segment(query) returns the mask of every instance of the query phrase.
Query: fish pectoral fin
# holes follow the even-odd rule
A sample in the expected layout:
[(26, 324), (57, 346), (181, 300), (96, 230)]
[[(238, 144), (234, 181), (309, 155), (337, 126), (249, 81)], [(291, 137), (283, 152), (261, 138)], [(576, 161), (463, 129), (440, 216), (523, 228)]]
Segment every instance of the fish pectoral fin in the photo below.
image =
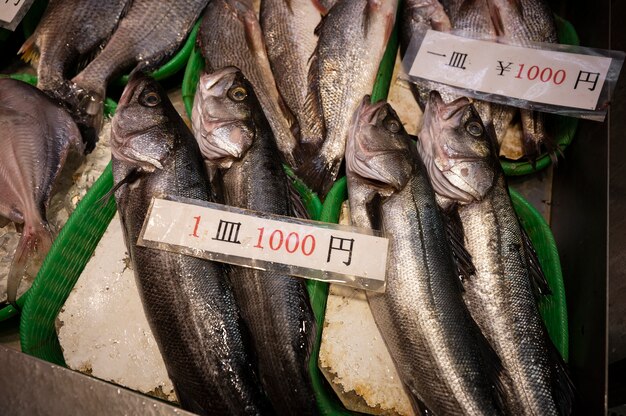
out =
[(139, 179), (142, 175), (142, 171), (139, 169), (132, 169), (121, 181), (116, 184), (104, 195), (95, 202), (102, 207), (108, 204), (109, 200), (115, 193), (119, 189), (126, 184), (130, 184), (134, 182)]
[(17, 308), (16, 304), (18, 287), (24, 275), (35, 276), (52, 245), (53, 240), (52, 235), (46, 223), (41, 223), (38, 225), (32, 225), (28, 224), (24, 226), (23, 232), (17, 247), (7, 279), (7, 301)]
[[(524, 251), (530, 274), (530, 281), (533, 294), (536, 300), (544, 296), (552, 294), (549, 284), (543, 271), (536, 251), (532, 242), (524, 227), (520, 227), (521, 231)], [(520, 219), (517, 220), (521, 223)]]
[(35, 69), (38, 65), (40, 54), (39, 48), (37, 47), (36, 42), (37, 33), (35, 32), (27, 39), (21, 47), (18, 52), (21, 56), (22, 60), (31, 64)]
[(471, 254), (467, 250), (465, 246), (464, 239), (465, 238), (463, 226), (460, 219), (456, 205), (444, 210), (443, 211), (443, 216), (447, 237), (451, 247), (459, 278), (463, 281), (469, 278), (475, 274), (475, 267), (473, 263)]

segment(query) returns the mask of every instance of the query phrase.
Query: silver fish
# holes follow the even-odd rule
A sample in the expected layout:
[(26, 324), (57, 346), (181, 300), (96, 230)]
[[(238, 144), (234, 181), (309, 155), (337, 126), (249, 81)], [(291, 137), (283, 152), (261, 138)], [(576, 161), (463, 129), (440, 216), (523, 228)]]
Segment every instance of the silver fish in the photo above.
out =
[(7, 288), (8, 301), (14, 305), (19, 284), (25, 273), (35, 276), (52, 244), (53, 238), (46, 217), (46, 212), (54, 185), (62, 169), (69, 151), (73, 149), (82, 153), (84, 149), (79, 131), (69, 114), (54, 101), (38, 89), (26, 83), (11, 79), (0, 79), (0, 180), (0, 220), (7, 219), (23, 226), (23, 232), (14, 257), (8, 277)]
[(199, 35), (201, 50), (209, 68), (217, 69), (228, 66), (237, 66), (253, 86), (272, 129), (276, 142), (285, 162), (293, 166), (297, 164), (295, 153), (298, 139), (298, 123), (279, 93), (271, 69), (260, 25), (250, 0), (212, 0), (203, 17)]
[[(72, 93), (68, 80), (76, 73), (76, 68), (80, 60), (87, 59), (98, 51), (110, 37), (127, 8), (130, 0), (93, 1), (71, 0), (51, 0), (48, 5), (44, 14), (35, 31), (26, 41), (19, 51), (27, 62), (33, 63), (37, 70), (38, 81), (36, 86), (51, 96), (64, 101), (70, 99), (67, 95)], [(93, 135), (85, 134), (85, 139), (90, 140), (87, 151), (92, 150), (96, 139)]]
[(442, 208), (458, 212), (465, 245), (475, 268), (475, 275), (464, 282), (464, 297), (472, 315), (499, 356), (512, 381), (506, 386), (508, 403), (514, 414), (527, 415), (553, 415), (570, 413), (573, 391), (562, 361), (548, 337), (537, 307), (530, 268), (530, 248), (525, 238), (510, 200), (503, 173), (498, 161), (493, 139), (486, 131), (468, 98), (461, 98), (446, 105), (438, 94), (433, 92), (426, 108), (419, 149)]
[(245, 326), (241, 318), (223, 265), (186, 255), (135, 245), (153, 197), (165, 194), (208, 201), (211, 191), (198, 146), (193, 136), (170, 102), (164, 90), (152, 79), (140, 74), (134, 74), (125, 89), (112, 122), (111, 144), (114, 177), (118, 187), (115, 196), (144, 309), (179, 399), (184, 408), (200, 414), (220, 414), (249, 415), (272, 414), (254, 370), (254, 353), (247, 339)]
[(339, 0), (330, 10), (321, 23), (317, 31), (319, 35), (318, 45), (311, 61), (309, 80), (308, 107), (317, 109), (323, 115), (325, 136), (320, 148), (308, 157), (302, 165), (296, 167), (297, 175), (323, 198), (327, 193), (338, 174), (343, 159), (351, 118), (365, 94), (370, 94), (395, 20), (397, 0)]
[(317, 38), (315, 30), (321, 19), (321, 14), (327, 11), (315, 0), (263, 0), (261, 4), (260, 19), (268, 55), (278, 88), (287, 105), (294, 114), (298, 122), (300, 133), (299, 144), (306, 146), (319, 146), (323, 140), (323, 122), (321, 114), (316, 107), (306, 108), (305, 103), (310, 59), (317, 45)]
[(461, 296), (462, 292), (442, 218), (436, 203), (434, 193), (415, 147), (392, 108), (384, 102), (371, 105), (367, 96), (354, 116), (346, 151), (346, 164), (350, 205), (353, 223), (358, 226), (382, 229), (390, 242), (385, 293), (366, 292), (370, 307), (404, 385), (416, 404), (418, 399), (437, 415), (493, 415), (505, 413), (500, 389), (502, 370), (497, 357), (471, 318)]
[[(228, 67), (200, 76), (192, 116), (194, 131), (206, 164), (210, 167), (213, 176), (219, 175), (222, 202), (231, 206), (287, 216), (292, 214), (288, 184), (270, 128), (251, 85), (237, 68)], [(315, 319), (304, 280), (281, 273), (234, 266), (229, 269), (229, 276), (243, 317), (250, 330), (254, 341), (262, 384), (278, 415), (317, 415), (318, 410), (308, 368), (317, 331)]]
[(114, 33), (100, 54), (72, 79), (72, 93), (68, 95), (68, 104), (83, 129), (97, 135), (101, 128), (103, 116), (103, 103), (108, 83), (126, 70), (152, 70), (177, 51), (209, 0), (191, 0), (160, 2), (145, 0), (133, 0), (127, 13), (122, 19)]

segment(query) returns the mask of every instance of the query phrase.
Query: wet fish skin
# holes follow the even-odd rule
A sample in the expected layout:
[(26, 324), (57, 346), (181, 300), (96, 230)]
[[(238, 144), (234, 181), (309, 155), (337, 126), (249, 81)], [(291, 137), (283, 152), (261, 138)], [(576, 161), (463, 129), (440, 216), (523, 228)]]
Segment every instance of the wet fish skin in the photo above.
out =
[(511, 203), (503, 173), (497, 159), (494, 141), (480, 125), (480, 120), (468, 99), (462, 98), (446, 105), (437, 93), (432, 93), (426, 110), (419, 148), (441, 204), (447, 207), (456, 206), (462, 225), (466, 246), (476, 270), (476, 275), (464, 282), (464, 298), (473, 317), (501, 359), (512, 381), (507, 385), (509, 408), (515, 409), (513, 414), (571, 414), (572, 388), (561, 360), (548, 337), (539, 313), (532, 289), (527, 253), (525, 249), (520, 225)]
[(315, 108), (306, 108), (305, 102), (307, 90), (308, 74), (310, 59), (317, 45), (318, 38), (315, 34), (315, 30), (321, 19), (321, 13), (327, 11), (315, 0), (263, 0), (261, 4), (260, 19), (268, 55), (278, 88), (286, 104), (296, 117), (300, 131), (300, 145), (311, 146), (319, 146), (324, 139), (323, 121), (321, 113)]
[(228, 66), (237, 66), (253, 86), (272, 129), (279, 150), (285, 162), (294, 167), (298, 162), (295, 155), (299, 129), (297, 121), (289, 109), (278, 91), (267, 54), (262, 31), (250, 0), (212, 0), (203, 16), (198, 38), (202, 53), (209, 68), (219, 69)]
[(149, 71), (157, 68), (161, 63), (174, 54), (183, 42), (209, 0), (191, 0), (160, 2), (145, 0), (133, 0), (125, 16), (120, 21), (116, 30), (100, 54), (72, 79), (71, 91), (67, 93), (69, 100), (68, 104), (85, 129), (97, 135), (101, 128), (102, 122), (103, 103), (108, 83), (117, 76), (122, 75), (123, 71), (131, 69)]
[(7, 294), (8, 302), (15, 304), (18, 287), (24, 273), (35, 276), (52, 243), (53, 237), (45, 215), (50, 200), (53, 187), (62, 169), (69, 151), (73, 149), (81, 153), (85, 150), (79, 131), (67, 112), (40, 90), (24, 82), (3, 77), (0, 81), (0, 161), (0, 220), (3, 217), (23, 226), (23, 231), (8, 275)]
[(347, 177), (352, 220), (355, 225), (382, 229), (390, 240), (386, 288), (384, 293), (366, 292), (370, 307), (404, 384), (415, 404), (417, 398), (437, 415), (468, 414), (504, 414), (499, 390), (501, 371), (497, 358), (471, 318), (461, 296), (461, 289), (442, 220), (427, 175), (414, 145), (391, 107), (383, 102), (371, 105), (367, 96), (354, 118), (346, 150)]
[[(289, 198), (288, 179), (283, 171), (272, 133), (251, 85), (236, 67), (227, 67), (201, 76), (197, 91), (192, 116), (194, 131), (207, 165), (218, 175), (222, 186), (221, 202), (232, 206), (286, 216), (292, 215)], [(229, 270), (229, 276), (243, 317), (250, 330), (254, 340), (262, 384), (278, 415), (318, 415), (317, 406), (308, 368), (317, 330), (315, 320), (304, 280), (269, 270), (265, 271), (233, 266)]]
[(180, 254), (135, 245), (152, 198), (163, 194), (209, 201), (210, 188), (195, 139), (169, 101), (165, 92), (155, 81), (141, 74), (135, 74), (131, 78), (123, 94), (112, 122), (112, 152), (114, 178), (118, 184), (133, 177), (134, 182), (121, 186), (115, 193), (116, 200), (144, 309), (183, 408), (202, 414), (224, 414), (249, 415), (272, 414), (261, 389), (253, 367), (253, 355), (224, 268), (221, 264)]
[(304, 163), (296, 168), (296, 174), (323, 198), (326, 194), (337, 176), (343, 159), (348, 132), (352, 115), (359, 105), (364, 95), (371, 93), (382, 57), (395, 20), (397, 0), (338, 0), (324, 18), (317, 30), (319, 36), (318, 45), (312, 59), (309, 71), (309, 92), (307, 98), (308, 106), (318, 109), (323, 115), (325, 135), (324, 141), (317, 151), (309, 155)]

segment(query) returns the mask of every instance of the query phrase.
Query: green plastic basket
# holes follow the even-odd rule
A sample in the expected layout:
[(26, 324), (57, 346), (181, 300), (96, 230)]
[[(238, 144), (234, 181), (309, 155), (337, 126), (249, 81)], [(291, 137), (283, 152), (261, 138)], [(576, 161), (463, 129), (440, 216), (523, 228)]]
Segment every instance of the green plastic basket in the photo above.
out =
[[(544, 169), (552, 163), (552, 160), (548, 154), (544, 152), (536, 161), (535, 167), (529, 161), (514, 161), (506, 159), (501, 159), (501, 164), (506, 175), (509, 176), (518, 176), (531, 174)], [(577, 118), (556, 115), (552, 115), (554, 122), (554, 126), (553, 130), (557, 133), (555, 139), (557, 148), (563, 151), (572, 141), (576, 132), (578, 122)], [(578, 36), (572, 24), (556, 15), (555, 17), (557, 27), (559, 42), (562, 44), (575, 45), (580, 45)]]
[[(20, 329), (22, 351), (64, 366), (63, 356), (55, 331), (55, 319), (115, 212), (114, 202), (112, 198), (104, 205), (97, 202), (113, 185), (110, 165), (80, 203), (54, 244), (25, 300)], [(543, 301), (540, 307), (553, 341), (566, 360), (568, 351), (567, 319), (561, 271), (556, 247), (549, 228), (539, 213), (518, 194), (512, 191), (513, 204), (538, 252), (540, 263), (546, 272), (553, 294), (551, 298)], [(290, 170), (285, 170), (298, 189), (313, 219), (333, 223), (338, 223), (342, 202), (347, 199), (347, 182), (345, 176), (336, 181), (322, 204), (316, 194), (307, 188)], [(317, 359), (321, 337), (321, 330), (310, 363), (310, 370), (320, 411), (324, 415), (350, 415), (354, 413), (345, 409), (322, 375), (317, 365)], [(397, 35), (394, 31), (383, 60), (372, 96), (373, 102), (382, 99), (386, 96), (391, 78), (393, 63), (397, 48)], [(195, 89), (203, 62), (198, 50), (194, 50), (190, 55), (183, 82), (183, 97), (188, 112), (190, 112)], [(323, 327), (323, 322), (328, 292), (328, 283), (307, 280), (307, 286), (319, 329)]]

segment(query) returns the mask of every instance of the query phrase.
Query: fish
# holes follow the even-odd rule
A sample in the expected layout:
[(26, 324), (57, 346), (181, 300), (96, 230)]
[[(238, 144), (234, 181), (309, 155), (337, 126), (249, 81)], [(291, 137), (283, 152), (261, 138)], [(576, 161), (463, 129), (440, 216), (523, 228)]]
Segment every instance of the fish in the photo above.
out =
[[(219, 177), (222, 193), (219, 200), (226, 205), (284, 216), (293, 216), (289, 180), (284, 172), (272, 133), (252, 86), (237, 67), (226, 67), (200, 77), (192, 114), (194, 132), (206, 164), (210, 169), (210, 175)], [(304, 280), (280, 272), (232, 266), (229, 270), (229, 277), (243, 318), (250, 329), (255, 344), (261, 381), (277, 415), (319, 415), (308, 367), (317, 334), (316, 323)]]
[(424, 123), (419, 135), (419, 151), (424, 162), (441, 208), (458, 216), (458, 235), (462, 235), (465, 248), (471, 257), (475, 271), (473, 276), (463, 282), (464, 298), (471, 314), (500, 358), (513, 383), (506, 384), (507, 400), (514, 414), (525, 415), (535, 414), (566, 415), (572, 412), (573, 387), (561, 358), (549, 338), (538, 310), (536, 298), (539, 294), (532, 272), (532, 246), (522, 229), (511, 202), (504, 174), (497, 158), (495, 139), (489, 134), (469, 99), (462, 97), (446, 105), (437, 92), (432, 92), (424, 116)]
[(164, 89), (153, 79), (141, 73), (135, 73), (131, 77), (120, 99), (111, 127), (112, 166), (115, 183), (114, 194), (143, 307), (179, 399), (183, 408), (201, 414), (264, 415), (273, 413), (262, 390), (254, 366), (254, 350), (241, 317), (223, 265), (218, 263), (186, 255), (137, 245), (137, 241), (153, 197), (165, 195), (207, 201), (211, 199), (211, 190), (197, 142), (170, 102)]
[(299, 134), (298, 122), (278, 91), (267, 53), (262, 31), (251, 1), (247, 0), (212, 0), (205, 11), (200, 28), (198, 41), (209, 72), (213, 69), (218, 69), (228, 66), (234, 66), (240, 69), (245, 77), (251, 82), (272, 129), (279, 150), (285, 163), (294, 166), (298, 163), (296, 152)]
[(407, 392), (412, 397), (416, 413), (419, 409), (418, 400), (437, 415), (497, 415), (506, 413), (501, 387), (504, 375), (498, 359), (467, 310), (462, 297), (462, 290), (442, 217), (437, 206), (434, 193), (416, 147), (391, 106), (383, 101), (375, 104), (369, 104), (370, 97), (366, 96), (354, 116), (346, 150), (346, 166), (352, 223), (360, 227), (380, 229), (389, 240), (385, 293), (366, 292), (370, 308)]
[(18, 287), (23, 276), (26, 274), (35, 277), (53, 242), (53, 236), (46, 215), (53, 189), (70, 151), (84, 153), (84, 147), (79, 130), (69, 114), (55, 101), (35, 87), (24, 82), (8, 78), (0, 78), (0, 143), (2, 150), (0, 154), (0, 219), (9, 220), (24, 227), (12, 263), (7, 282), (7, 301), (15, 305)]
[(277, 86), (286, 104), (293, 113), (299, 126), (299, 148), (304, 146), (313, 147), (319, 146), (323, 140), (323, 123), (322, 114), (315, 108), (307, 108), (305, 104), (307, 92), (307, 83), (310, 59), (317, 45), (317, 38), (315, 30), (321, 20), (321, 14), (328, 11), (316, 0), (263, 0), (261, 4), (260, 17), (260, 22), (264, 37), (268, 56)]
[(209, 0), (186, 0), (173, 2), (157, 2), (146, 0), (132, 0), (128, 10), (104, 48), (82, 71), (72, 78), (67, 103), (82, 129), (90, 136), (97, 136), (102, 126), (103, 116), (103, 104), (108, 83), (126, 70), (141, 71), (149, 71), (155, 69), (178, 50)]
[(309, 154), (305, 161), (295, 169), (298, 176), (323, 199), (338, 175), (344, 155), (345, 147), (351, 120), (364, 95), (371, 93), (376, 77), (378, 69), (394, 24), (398, 0), (338, 0), (321, 22), (316, 31), (319, 37), (317, 47), (311, 59), (307, 97), (307, 108), (312, 108), (322, 114), (324, 123), (324, 139), (319, 149)]
[[(72, 100), (69, 96), (73, 91), (69, 81), (75, 73), (80, 62), (89, 59), (100, 50), (109, 38), (127, 9), (130, 0), (92, 1), (66, 0), (50, 0), (44, 14), (32, 35), (25, 42), (18, 52), (24, 60), (33, 64), (37, 71), (37, 87), (44, 91), (53, 98), (63, 101)], [(84, 138), (89, 139), (87, 151), (93, 150), (97, 138), (86, 133)]]

